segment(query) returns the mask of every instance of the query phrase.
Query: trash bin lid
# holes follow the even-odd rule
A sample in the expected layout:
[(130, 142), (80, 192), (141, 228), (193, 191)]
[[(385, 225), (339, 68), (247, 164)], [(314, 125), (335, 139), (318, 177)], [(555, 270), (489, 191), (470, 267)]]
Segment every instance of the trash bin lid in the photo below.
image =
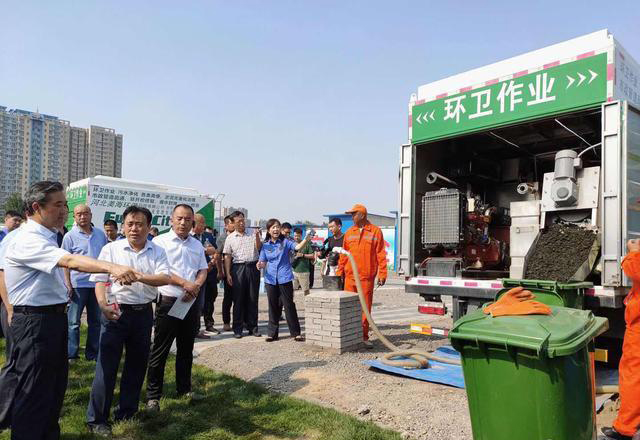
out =
[(576, 299), (572, 299), (584, 294), (585, 290), (593, 287), (593, 283), (589, 282), (575, 282), (561, 283), (554, 281), (542, 280), (502, 279), (504, 289), (499, 290), (494, 299), (497, 300), (511, 288), (520, 286), (530, 291), (536, 296), (535, 300), (543, 303), (547, 305), (566, 306), (582, 309), (581, 303), (576, 304)]
[(595, 337), (605, 331), (608, 327), (607, 318), (595, 317), (591, 311), (568, 308), (557, 306), (551, 306), (552, 315), (533, 315), (492, 317), (483, 313), (481, 309), (473, 313), (466, 315), (455, 322), (454, 327), (449, 334), (452, 342), (461, 341), (472, 341), (478, 345), (482, 343), (507, 348), (513, 347), (532, 350), (539, 356), (545, 355), (549, 357), (568, 356), (580, 350)]
[(593, 287), (593, 282), (579, 282), (571, 281), (563, 283), (555, 281), (547, 280), (512, 279), (502, 279), (503, 287), (508, 288), (521, 286), (527, 289), (540, 289), (555, 292), (570, 290), (576, 291), (588, 289)]

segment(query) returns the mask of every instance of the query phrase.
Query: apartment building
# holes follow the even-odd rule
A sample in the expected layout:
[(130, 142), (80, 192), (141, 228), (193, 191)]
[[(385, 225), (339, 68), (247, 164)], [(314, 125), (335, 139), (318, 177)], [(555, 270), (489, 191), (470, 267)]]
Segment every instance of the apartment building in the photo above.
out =
[(123, 137), (112, 129), (92, 125), (89, 129), (74, 127), (69, 122), (54, 116), (0, 106), (0, 214), (3, 214), (2, 207), (9, 196), (15, 193), (23, 194), (32, 183), (41, 180), (52, 180), (59, 181), (65, 185), (71, 182), (98, 175), (121, 177), (122, 171), (122, 153)]
[(98, 175), (117, 177), (121, 177), (122, 161), (122, 134), (116, 134), (114, 129), (95, 126), (92, 125), (88, 130), (87, 139), (87, 144), (88, 164), (86, 177), (93, 177)]
[(86, 178), (88, 171), (88, 153), (87, 130), (79, 127), (71, 127), (70, 130), (69, 155), (69, 183)]

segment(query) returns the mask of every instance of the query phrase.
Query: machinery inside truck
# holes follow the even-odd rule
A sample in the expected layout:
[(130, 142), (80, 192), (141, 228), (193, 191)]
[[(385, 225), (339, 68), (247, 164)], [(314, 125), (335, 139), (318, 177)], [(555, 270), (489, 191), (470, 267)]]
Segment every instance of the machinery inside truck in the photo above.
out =
[[(596, 108), (537, 121), (415, 146), (415, 170), (416, 194), (414, 210), (416, 275), (488, 279), (509, 278), (524, 278), (524, 258), (540, 228), (554, 224), (573, 225), (598, 230), (599, 171), (602, 163), (601, 150), (601, 108)], [(522, 211), (530, 213), (527, 223), (512, 233), (512, 215), (522, 218)], [(542, 209), (545, 215), (537, 218), (538, 209)]]
[[(625, 138), (603, 150), (605, 112), (609, 104), (593, 108), (467, 135), (413, 145), (414, 162), (413, 232), (413, 277), (469, 280), (540, 279), (560, 282), (589, 281), (598, 288), (606, 286), (613, 295), (602, 298), (586, 298), (585, 306), (610, 319), (611, 329), (606, 336), (621, 339), (624, 329), (621, 301), (630, 284), (619, 272), (619, 262), (624, 253), (624, 242), (640, 230), (639, 190), (640, 164), (640, 113), (630, 106), (626, 107), (625, 114), (607, 118), (625, 128)], [(496, 291), (448, 287), (449, 281), (442, 281), (440, 286), (432, 284), (417, 291), (428, 301), (442, 301), (442, 295), (452, 295), (452, 316), (456, 319), (491, 300)], [(587, 234), (585, 247), (543, 248), (538, 241), (553, 228), (559, 228), (559, 234), (581, 231)], [(626, 202), (607, 208), (607, 192), (619, 194)], [(532, 270), (534, 257), (540, 259), (544, 276)], [(613, 261), (607, 274), (602, 273), (609, 259)], [(604, 209), (618, 210), (617, 217)], [(607, 242), (610, 246), (603, 255), (603, 246)]]

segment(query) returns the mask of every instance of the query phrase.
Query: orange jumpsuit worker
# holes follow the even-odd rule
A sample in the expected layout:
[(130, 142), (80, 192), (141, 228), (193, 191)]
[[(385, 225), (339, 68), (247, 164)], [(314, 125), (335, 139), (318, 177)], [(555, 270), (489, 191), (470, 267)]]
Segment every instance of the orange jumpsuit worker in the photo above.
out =
[[(369, 312), (371, 312), (375, 280), (377, 276), (379, 286), (385, 285), (387, 275), (387, 265), (385, 245), (382, 232), (380, 228), (370, 223), (367, 218), (367, 210), (365, 206), (360, 204), (356, 204), (346, 213), (352, 215), (354, 225), (348, 229), (344, 236), (343, 248), (352, 254), (357, 265), (357, 269)], [(340, 276), (344, 275), (345, 282), (344, 289), (349, 292), (357, 292), (352, 266), (346, 255), (341, 255), (336, 273)], [(369, 324), (363, 311), (362, 320), (364, 346), (371, 348), (372, 344), (368, 341)]]
[(602, 432), (610, 439), (632, 439), (640, 438), (640, 239), (628, 240), (627, 247), (629, 252), (622, 262), (622, 268), (624, 272), (633, 282), (632, 289), (624, 301), (626, 306), (625, 315), (626, 329), (623, 344), (623, 354), (619, 364), (620, 409), (612, 428), (603, 428)]

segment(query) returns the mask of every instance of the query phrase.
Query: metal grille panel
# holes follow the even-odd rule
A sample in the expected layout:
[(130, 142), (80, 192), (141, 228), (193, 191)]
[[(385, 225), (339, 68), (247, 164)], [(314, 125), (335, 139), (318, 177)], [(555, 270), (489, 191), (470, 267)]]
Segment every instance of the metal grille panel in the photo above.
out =
[(443, 189), (438, 191), (426, 192), (422, 199), (422, 245), (436, 245), (440, 244), (445, 245), (458, 244), (460, 239), (460, 211), (461, 195), (459, 191), (455, 189)]

